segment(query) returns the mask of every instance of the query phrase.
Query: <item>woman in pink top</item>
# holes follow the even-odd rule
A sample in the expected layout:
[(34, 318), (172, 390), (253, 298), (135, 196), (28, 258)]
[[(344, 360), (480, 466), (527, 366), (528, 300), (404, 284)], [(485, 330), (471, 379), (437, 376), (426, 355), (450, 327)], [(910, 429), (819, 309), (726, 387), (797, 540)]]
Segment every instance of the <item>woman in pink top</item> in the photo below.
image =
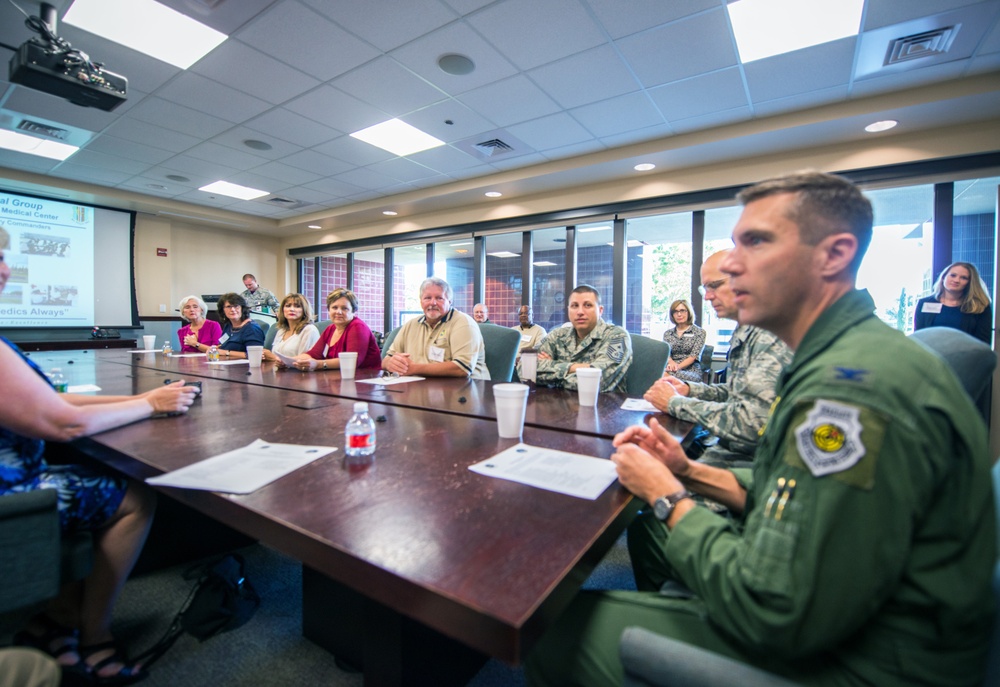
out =
[(181, 346), (181, 353), (189, 353), (206, 352), (214, 345), (219, 345), (222, 332), (220, 323), (206, 319), (207, 306), (201, 298), (191, 295), (180, 300), (179, 307), (182, 318), (188, 323), (177, 331)]
[(294, 366), (298, 369), (304, 371), (339, 369), (340, 363), (337, 355), (341, 352), (358, 352), (357, 369), (379, 369), (381, 365), (381, 352), (373, 334), (367, 324), (355, 316), (358, 307), (357, 298), (352, 292), (346, 289), (336, 289), (328, 295), (326, 301), (331, 322), (312, 349), (296, 357)]

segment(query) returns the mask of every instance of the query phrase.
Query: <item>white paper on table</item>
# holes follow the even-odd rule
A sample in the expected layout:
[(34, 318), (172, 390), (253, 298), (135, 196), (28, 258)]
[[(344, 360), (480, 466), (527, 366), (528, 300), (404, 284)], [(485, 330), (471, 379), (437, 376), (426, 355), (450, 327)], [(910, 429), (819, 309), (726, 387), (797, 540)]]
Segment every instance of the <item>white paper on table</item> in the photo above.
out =
[(181, 354), (173, 353), (170, 357), (180, 358), (181, 357), (206, 357), (206, 353), (179, 353)]
[(233, 360), (207, 361), (209, 365), (228, 365), (249, 364), (249, 359), (235, 359)]
[(290, 357), (281, 353), (272, 351), (273, 355), (283, 364), (287, 367), (293, 367), (295, 362), (295, 357)]
[(336, 447), (271, 443), (258, 439), (247, 446), (203, 460), (195, 464), (145, 480), (148, 484), (240, 494), (248, 494), (336, 450)]
[(469, 469), (477, 473), (508, 480), (580, 498), (594, 500), (617, 479), (615, 464), (608, 460), (519, 443), (489, 459), (470, 465)]
[(93, 384), (84, 384), (80, 385), (72, 385), (67, 387), (67, 392), (72, 393), (77, 393), (96, 392), (101, 391), (101, 387)]
[(402, 383), (421, 381), (425, 379), (424, 377), (414, 376), (401, 376), (399, 377), (380, 377), (364, 379), (359, 379), (353, 380), (357, 383), (370, 384), (385, 386)]
[(129, 351), (133, 354), (137, 354), (154, 353), (162, 352), (162, 349), (137, 349)]
[(644, 399), (639, 399), (627, 398), (621, 407), (624, 410), (659, 413), (659, 409), (649, 402)]

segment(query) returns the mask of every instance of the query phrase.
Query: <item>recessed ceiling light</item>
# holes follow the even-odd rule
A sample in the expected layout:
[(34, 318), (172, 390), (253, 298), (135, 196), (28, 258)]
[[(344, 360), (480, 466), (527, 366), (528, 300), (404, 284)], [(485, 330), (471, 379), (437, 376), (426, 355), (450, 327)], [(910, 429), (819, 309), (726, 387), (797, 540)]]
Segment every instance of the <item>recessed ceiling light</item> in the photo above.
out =
[(487, 197), (494, 198), (501, 197), (503, 194), (500, 192), (494, 191), (490, 191), (483, 194)]
[(458, 246), (473, 245), (473, 241), (468, 241), (464, 242), (450, 243), (449, 246), (454, 247)]
[(600, 231), (609, 230), (613, 227), (605, 225), (600, 226), (579, 228), (578, 231), (581, 233), (590, 233)]
[(37, 156), (61, 161), (66, 159), (79, 150), (79, 147), (26, 135), (16, 132), (4, 130), (0, 130), (0, 148)]
[(540, 261), (531, 263), (535, 266), (541, 267), (546, 266), (556, 266), (556, 263), (548, 261)]
[(165, 178), (175, 181), (180, 182), (187, 182), (191, 180), (187, 177), (183, 176), (174, 174), (168, 174)]
[(457, 249), (455, 252), (458, 254), (465, 254), (469, 252), (467, 249)]
[(383, 215), (390, 216), (397, 216), (399, 212), (388, 210), (382, 212)]
[(75, 26), (185, 70), (224, 41), (227, 36), (177, 11), (152, 0), (75, 0), (63, 18), (65, 23)]
[(262, 151), (271, 150), (273, 146), (270, 144), (264, 141), (253, 139), (247, 139), (243, 141), (244, 145), (252, 149)]
[(859, 32), (864, 0), (814, 0), (808, 3), (797, 0), (737, 0), (726, 4), (729, 14), (741, 60), (744, 64), (769, 57), (790, 52), (855, 35)]
[(393, 153), (399, 156), (404, 156), (443, 145), (444, 142), (398, 119), (392, 119), (350, 134), (350, 136)]
[[(633, 239), (626, 242), (626, 246), (629, 248), (639, 247), (644, 245), (642, 241)], [(614, 246), (614, 242), (610, 242), (605, 245)]]
[(440, 69), (446, 73), (453, 75), (465, 75), (470, 73), (475, 70), (475, 63), (469, 57), (459, 54), (450, 53), (442, 56), (438, 59), (438, 65)]
[(872, 133), (884, 131), (894, 128), (899, 123), (895, 120), (883, 120), (872, 123), (865, 127), (865, 131)]
[(493, 257), (502, 258), (515, 258), (521, 255), (507, 251), (497, 251), (499, 252), (488, 253), (486, 254)]
[(634, 170), (639, 171), (647, 171), (655, 169), (656, 165), (651, 163), (642, 163), (634, 166)]
[(319, 225), (306, 225), (311, 229), (320, 229), (323, 228)]
[(269, 192), (251, 188), (223, 181), (217, 181), (199, 188), (199, 190), (244, 200), (252, 200), (269, 194)]

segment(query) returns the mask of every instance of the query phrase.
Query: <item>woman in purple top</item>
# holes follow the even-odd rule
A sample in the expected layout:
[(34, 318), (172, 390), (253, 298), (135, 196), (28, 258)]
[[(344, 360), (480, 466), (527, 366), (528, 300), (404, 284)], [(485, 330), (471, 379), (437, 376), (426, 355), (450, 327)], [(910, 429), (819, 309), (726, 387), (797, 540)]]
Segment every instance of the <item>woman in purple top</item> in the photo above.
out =
[(294, 367), (305, 372), (320, 369), (339, 369), (340, 363), (337, 355), (341, 352), (358, 352), (356, 369), (377, 369), (381, 367), (381, 351), (368, 325), (355, 316), (358, 306), (357, 297), (348, 289), (336, 289), (328, 295), (326, 301), (331, 322), (312, 349), (296, 357)]
[(218, 322), (206, 319), (207, 306), (203, 300), (195, 295), (191, 295), (180, 300), (179, 307), (181, 317), (188, 323), (178, 330), (178, 335), (181, 345), (180, 353), (188, 353), (207, 352), (211, 346), (219, 346), (222, 330)]

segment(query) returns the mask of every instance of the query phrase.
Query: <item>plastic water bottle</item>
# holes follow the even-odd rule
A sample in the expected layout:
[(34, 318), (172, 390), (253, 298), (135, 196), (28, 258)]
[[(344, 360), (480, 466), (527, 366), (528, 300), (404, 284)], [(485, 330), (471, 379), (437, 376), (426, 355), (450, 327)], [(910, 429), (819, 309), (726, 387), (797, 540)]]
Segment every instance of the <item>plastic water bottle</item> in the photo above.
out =
[(61, 368), (55, 367), (57, 368), (52, 368), (48, 376), (55, 390), (59, 393), (66, 393), (68, 390), (68, 382), (62, 373)]
[(218, 362), (219, 356), (218, 348), (216, 345), (212, 345), (209, 349), (208, 353), (207, 358), (209, 362)]
[(349, 463), (371, 462), (369, 456), (374, 453), (376, 446), (376, 432), (375, 423), (368, 414), (368, 404), (364, 402), (355, 402), (354, 407), (354, 414), (345, 427), (345, 451)]
[(164, 343), (162, 348), (162, 352), (164, 356), (170, 356), (172, 353), (172, 346), (168, 338)]

